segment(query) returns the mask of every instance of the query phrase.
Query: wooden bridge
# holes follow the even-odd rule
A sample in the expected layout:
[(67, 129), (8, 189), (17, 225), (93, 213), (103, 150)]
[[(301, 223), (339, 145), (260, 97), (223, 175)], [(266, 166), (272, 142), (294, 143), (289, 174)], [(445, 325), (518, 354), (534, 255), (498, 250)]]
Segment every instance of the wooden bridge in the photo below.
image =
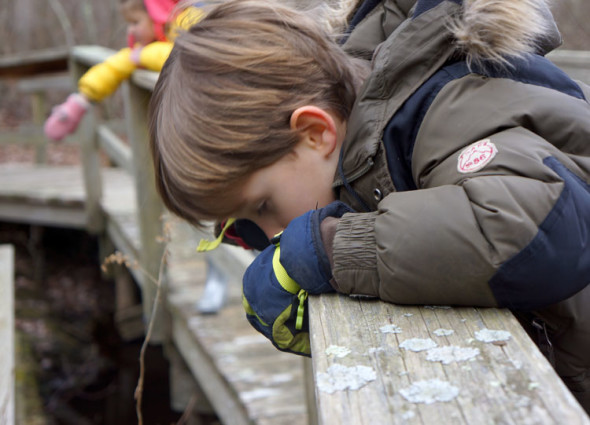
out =
[[(117, 318), (123, 336), (132, 337), (144, 332), (152, 317), (154, 301), (159, 300), (151, 342), (163, 345), (171, 363), (172, 404), (175, 409), (184, 410), (195, 393), (208, 403), (198, 403), (195, 409), (213, 409), (224, 425), (407, 424), (566, 424), (590, 424), (590, 420), (512, 315), (507, 310), (423, 306), (407, 307), (333, 294), (309, 297), (313, 361), (280, 352), (247, 324), (241, 303), (241, 276), (254, 254), (227, 245), (206, 255), (194, 252), (200, 238), (209, 236), (166, 214), (155, 190), (147, 143), (146, 109), (157, 74), (139, 70), (123, 86), (124, 120), (104, 121), (95, 110), (86, 116), (76, 135), (82, 150), (82, 167), (52, 167), (43, 164), (43, 142), (38, 125), (45, 119), (44, 93), (58, 83), (64, 85), (63, 78), (39, 77), (20, 81), (22, 91), (32, 96), (36, 126), (0, 135), (0, 143), (37, 141), (37, 165), (0, 165), (0, 220), (81, 228), (101, 237), (102, 259), (117, 249), (131, 263), (130, 274), (114, 266), (110, 271), (117, 282)], [(98, 46), (81, 46), (37, 59), (56, 64), (66, 55), (71, 75), (67, 88), (88, 68), (114, 52)], [(0, 337), (3, 345), (12, 338), (9, 302), (12, 270), (10, 248), (0, 248), (0, 302)], [(555, 52), (551, 58), (576, 78), (590, 82), (590, 55), (586, 52)], [(13, 395), (10, 382), (11, 362), (2, 360), (0, 378), (0, 422), (9, 424), (14, 420)], [(13, 58), (0, 62), (0, 76), (36, 61), (29, 57), (20, 62)], [(155, 284), (164, 251), (170, 253), (160, 291)], [(142, 303), (133, 298), (134, 284), (140, 287)], [(105, 154), (111, 165), (102, 165)]]

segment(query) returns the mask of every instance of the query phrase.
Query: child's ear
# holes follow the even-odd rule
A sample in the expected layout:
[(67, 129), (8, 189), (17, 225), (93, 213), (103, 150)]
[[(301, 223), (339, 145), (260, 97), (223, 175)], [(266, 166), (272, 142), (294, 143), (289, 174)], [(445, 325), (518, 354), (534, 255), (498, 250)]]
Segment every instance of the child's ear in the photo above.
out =
[(327, 155), (331, 154), (336, 149), (338, 142), (338, 128), (333, 116), (324, 109), (311, 105), (307, 105), (296, 109), (291, 116), (290, 123), (291, 129), (299, 132), (301, 136), (301, 141), (306, 142), (309, 146), (314, 148)]

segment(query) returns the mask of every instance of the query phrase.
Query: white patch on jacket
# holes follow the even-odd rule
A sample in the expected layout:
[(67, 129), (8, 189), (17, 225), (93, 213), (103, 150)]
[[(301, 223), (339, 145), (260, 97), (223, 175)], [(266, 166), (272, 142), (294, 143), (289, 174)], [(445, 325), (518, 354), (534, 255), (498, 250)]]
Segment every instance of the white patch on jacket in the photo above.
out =
[(494, 158), (498, 151), (494, 143), (492, 143), (490, 139), (482, 139), (468, 146), (459, 154), (457, 168), (460, 173), (471, 173), (482, 169)]

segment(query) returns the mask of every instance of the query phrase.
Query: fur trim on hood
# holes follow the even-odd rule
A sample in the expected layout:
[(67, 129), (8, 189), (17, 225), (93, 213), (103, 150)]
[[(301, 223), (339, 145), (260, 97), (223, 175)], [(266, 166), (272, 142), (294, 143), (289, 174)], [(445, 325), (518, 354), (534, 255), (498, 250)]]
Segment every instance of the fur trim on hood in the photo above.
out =
[(549, 8), (549, 0), (463, 0), (462, 14), (454, 19), (450, 24), (450, 28), (456, 39), (457, 46), (466, 54), (468, 63), (478, 63), (484, 61), (489, 61), (503, 65), (508, 65), (508, 58), (521, 58), (530, 53), (541, 52), (549, 39), (555, 37), (556, 27)]

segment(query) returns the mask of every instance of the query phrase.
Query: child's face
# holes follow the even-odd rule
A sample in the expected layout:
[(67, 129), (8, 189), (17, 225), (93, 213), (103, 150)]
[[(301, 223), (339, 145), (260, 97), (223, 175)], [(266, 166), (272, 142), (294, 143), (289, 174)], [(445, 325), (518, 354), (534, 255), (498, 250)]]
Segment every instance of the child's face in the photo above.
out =
[(265, 233), (269, 239), (284, 229), (290, 221), (310, 210), (326, 206), (335, 199), (332, 185), (337, 163), (328, 159), (316, 150), (300, 142), (296, 147), (293, 154), (288, 155), (271, 165), (261, 169), (252, 174), (242, 189), (242, 205), (236, 213), (235, 218), (245, 218), (255, 222)]
[(143, 46), (155, 41), (156, 37), (152, 21), (147, 11), (136, 9), (131, 9), (123, 12), (124, 19), (127, 23), (127, 36), (135, 42)]

